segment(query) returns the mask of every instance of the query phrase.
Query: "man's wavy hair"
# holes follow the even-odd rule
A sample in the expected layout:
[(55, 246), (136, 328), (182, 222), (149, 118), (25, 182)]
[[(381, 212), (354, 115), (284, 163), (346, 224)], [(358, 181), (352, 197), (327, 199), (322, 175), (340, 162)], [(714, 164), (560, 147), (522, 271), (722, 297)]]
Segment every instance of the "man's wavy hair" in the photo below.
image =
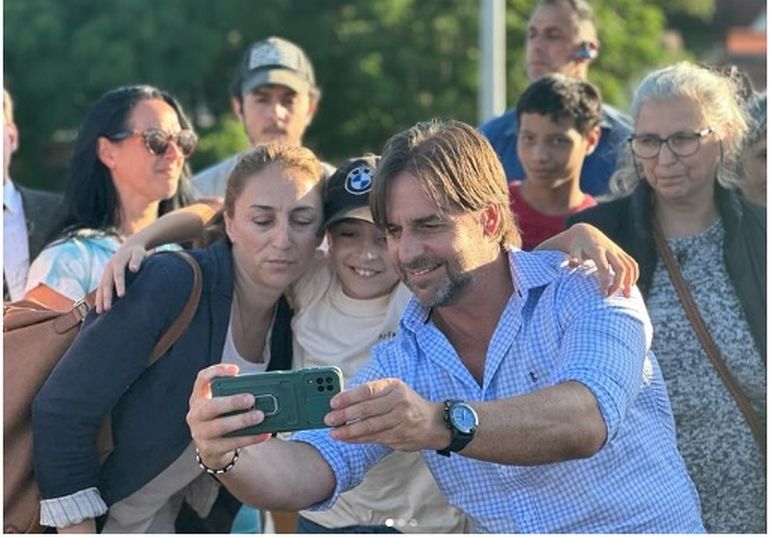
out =
[(370, 206), (375, 224), (383, 228), (387, 226), (388, 193), (395, 177), (402, 173), (409, 173), (419, 179), (426, 194), (435, 204), (441, 213), (456, 210), (467, 212), (479, 211), (491, 204), (496, 206), (500, 215), (500, 225), (496, 235), (502, 247), (521, 246), (521, 237), (509, 206), (508, 186), (501, 163), (486, 138), (471, 126), (456, 120), (434, 119), (417, 125), (390, 138), (385, 145), (370, 196)]

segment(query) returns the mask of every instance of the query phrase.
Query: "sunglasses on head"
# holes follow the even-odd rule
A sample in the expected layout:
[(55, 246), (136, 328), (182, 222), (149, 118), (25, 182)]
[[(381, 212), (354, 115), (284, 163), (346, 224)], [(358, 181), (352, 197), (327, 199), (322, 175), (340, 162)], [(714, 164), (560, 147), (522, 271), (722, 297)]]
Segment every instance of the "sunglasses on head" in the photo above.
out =
[(174, 141), (184, 157), (189, 157), (195, 150), (198, 142), (198, 138), (192, 130), (186, 129), (181, 130), (174, 134), (170, 134), (159, 128), (149, 128), (142, 132), (122, 131), (107, 137), (111, 140), (116, 141), (124, 140), (136, 136), (142, 136), (146, 147), (151, 154), (158, 156), (165, 154), (171, 141)]

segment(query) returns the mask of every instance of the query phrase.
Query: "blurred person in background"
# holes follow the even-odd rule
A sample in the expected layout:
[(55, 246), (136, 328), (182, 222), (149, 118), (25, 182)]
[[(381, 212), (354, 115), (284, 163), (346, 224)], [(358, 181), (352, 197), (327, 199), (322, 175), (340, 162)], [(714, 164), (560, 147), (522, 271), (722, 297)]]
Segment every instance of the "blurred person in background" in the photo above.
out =
[(19, 148), (19, 130), (14, 120), (13, 101), (8, 91), (4, 88), (3, 95), (4, 129), (3, 152), (4, 185), (3, 198), (3, 224), (4, 228), (3, 247), (3, 301), (20, 300), (24, 294), (30, 262), (35, 259), (42, 249), (55, 221), (55, 216), (60, 207), (63, 198), (58, 194), (30, 189), (17, 184), (10, 178), (10, 167), (13, 153)]
[[(322, 92), (316, 83), (313, 65), (303, 49), (294, 43), (279, 37), (272, 36), (248, 46), (244, 54), (231, 87), (231, 108), (243, 126), (252, 148), (265, 143), (278, 142), (301, 147), (303, 135), (315, 116)], [(221, 162), (198, 173), (192, 179), (194, 194), (201, 198), (222, 197), (230, 173), (237, 163), (240, 154), (235, 154)], [(323, 163), (325, 177), (333, 173), (333, 166)]]
[[(539, 0), (528, 22), (526, 44), (526, 67), (528, 79), (533, 82), (550, 73), (558, 73), (583, 80), (587, 79), (589, 66), (599, 55), (599, 44), (593, 10), (586, 0)], [(602, 104), (601, 136), (596, 150), (585, 159), (580, 178), (580, 190), (595, 197), (607, 193), (610, 178), (616, 167), (617, 155), (630, 131), (628, 118), (613, 107)], [(478, 128), (489, 140), (501, 160), (509, 182), (524, 180), (525, 174), (517, 149), (517, 139), (520, 126), (514, 106), (502, 115), (483, 124)]]
[(742, 174), (741, 181), (741, 191), (748, 200), (758, 205), (766, 207), (767, 201), (767, 160), (766, 155), (767, 135), (766, 130), (767, 116), (766, 101), (768, 96), (764, 93), (754, 95), (748, 102), (746, 108), (750, 126), (744, 140), (739, 159)]
[[(711, 70), (684, 62), (650, 73), (637, 88), (632, 105), (634, 132), (629, 141), (628, 164), (620, 169), (613, 181), (615, 190), (624, 196), (572, 216), (569, 222), (586, 222), (597, 226), (635, 258), (640, 266), (639, 285), (654, 327), (652, 349), (661, 365), (675, 417), (678, 445), (700, 497), (706, 531), (716, 533), (766, 533), (766, 486), (763, 432), (766, 426), (766, 210), (747, 201), (736, 191), (741, 182), (735, 166), (748, 124), (732, 80)], [(673, 266), (677, 266), (730, 375), (747, 398), (760, 426), (752, 428), (712, 361), (706, 345), (702, 344), (679, 297), (662, 257), (670, 249)]]
[(105, 265), (124, 239), (153, 222), (161, 215), (189, 203), (188, 167), (186, 161), (196, 147), (197, 138), (179, 103), (170, 94), (150, 86), (138, 85), (121, 87), (106, 93), (94, 103), (78, 134), (64, 196), (63, 216), (56, 226), (52, 240), (30, 267), (26, 298), (45, 304), (54, 309), (66, 311), (75, 302), (96, 288)]
[(555, 73), (544, 76), (530, 85), (520, 98), (515, 109), (520, 127), (517, 142), (517, 150), (525, 171), (525, 181), (509, 183), (511, 205), (521, 232), (523, 250), (531, 250), (543, 241), (565, 230), (567, 217), (596, 204), (595, 198), (581, 191), (579, 184), (584, 159), (595, 150), (600, 140), (601, 98), (597, 89), (589, 82)]

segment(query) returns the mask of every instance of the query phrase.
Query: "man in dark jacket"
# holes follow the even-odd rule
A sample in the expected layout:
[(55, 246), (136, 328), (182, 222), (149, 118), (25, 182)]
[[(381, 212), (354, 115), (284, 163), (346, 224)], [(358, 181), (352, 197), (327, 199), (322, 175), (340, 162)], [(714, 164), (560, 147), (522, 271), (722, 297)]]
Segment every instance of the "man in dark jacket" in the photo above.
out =
[(4, 173), (3, 208), (4, 226), (3, 289), (4, 301), (19, 300), (23, 295), (30, 264), (43, 248), (45, 239), (55, 218), (52, 217), (61, 204), (61, 195), (30, 189), (16, 184), (11, 180), (9, 172), (12, 155), (18, 147), (19, 135), (13, 116), (13, 104), (9, 93), (4, 89), (3, 101), (4, 121), (3, 163)]

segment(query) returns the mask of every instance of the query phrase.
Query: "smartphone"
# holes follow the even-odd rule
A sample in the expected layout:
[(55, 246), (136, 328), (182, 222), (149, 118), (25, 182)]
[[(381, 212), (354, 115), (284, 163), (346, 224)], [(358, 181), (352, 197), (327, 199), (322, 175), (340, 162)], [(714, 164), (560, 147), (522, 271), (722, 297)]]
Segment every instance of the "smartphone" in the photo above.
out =
[[(341, 370), (335, 366), (323, 367), (284, 371), (277, 371), (228, 377), (216, 377), (210, 382), (213, 397), (250, 393), (255, 396), (255, 404), (253, 408), (264, 412), (265, 420), (259, 424), (234, 431), (224, 436), (238, 436), (284, 432), (327, 427), (322, 420), (330, 410), (330, 399), (343, 388), (343, 378)], [(249, 411), (244, 410), (226, 414), (231, 415)]]

